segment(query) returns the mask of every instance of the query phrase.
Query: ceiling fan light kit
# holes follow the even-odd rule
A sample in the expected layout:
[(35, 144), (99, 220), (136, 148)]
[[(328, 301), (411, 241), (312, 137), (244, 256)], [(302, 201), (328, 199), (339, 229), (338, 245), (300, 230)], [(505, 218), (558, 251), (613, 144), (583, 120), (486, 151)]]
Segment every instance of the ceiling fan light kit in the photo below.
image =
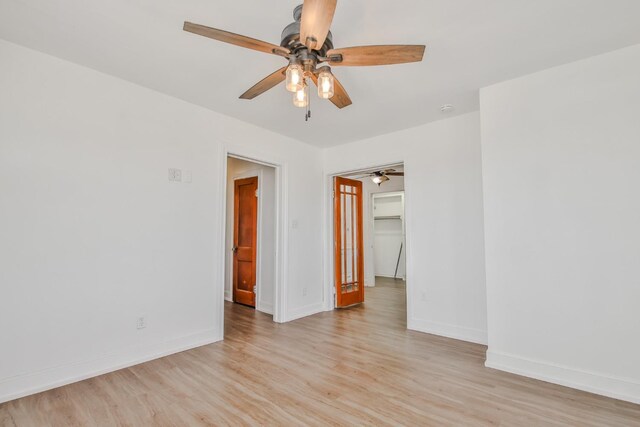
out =
[(239, 46), (283, 57), (289, 60), (289, 65), (278, 70), (263, 79), (240, 96), (241, 99), (253, 99), (284, 81), (286, 89), (294, 94), (293, 102), (296, 107), (306, 108), (305, 119), (310, 118), (309, 103), (309, 80), (317, 86), (318, 98), (330, 100), (337, 108), (343, 108), (353, 103), (342, 85), (332, 72), (331, 66), (364, 66), (398, 64), (422, 61), (425, 45), (387, 45), (361, 46), (338, 49), (334, 49), (332, 33), (329, 31), (338, 0), (304, 0), (303, 4), (297, 6), (293, 11), (294, 22), (286, 26), (282, 32), (280, 46), (252, 38), (185, 21), (183, 29), (189, 32)]
[(390, 180), (390, 176), (400, 176), (404, 177), (404, 171), (396, 171), (396, 169), (385, 169), (383, 170), (379, 170), (366, 173), (363, 175), (354, 177), (353, 179), (362, 179), (368, 177), (372, 180), (372, 182), (379, 186), (383, 183)]
[(297, 90), (294, 94), (293, 98), (293, 102), (294, 106), (301, 108), (307, 107), (309, 104), (309, 102), (308, 85), (304, 84), (301, 89)]
[(378, 175), (371, 177), (372, 181), (379, 186), (384, 182), (390, 180), (390, 178), (385, 175)]
[(318, 78), (317, 76), (318, 83), (317, 85), (319, 98), (324, 99), (329, 99), (333, 97), (335, 92), (334, 78), (329, 66), (325, 66), (318, 68)]
[(290, 58), (290, 64), (286, 70), (286, 89), (291, 92), (296, 92), (300, 90), (304, 87), (304, 72), (303, 68), (297, 60), (296, 58)]

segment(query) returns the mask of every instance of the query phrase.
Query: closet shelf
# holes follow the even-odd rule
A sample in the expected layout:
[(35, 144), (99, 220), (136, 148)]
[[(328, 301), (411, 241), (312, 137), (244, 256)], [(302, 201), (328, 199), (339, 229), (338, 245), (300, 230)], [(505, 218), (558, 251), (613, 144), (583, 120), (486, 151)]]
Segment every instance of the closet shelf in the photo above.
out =
[(374, 220), (386, 220), (401, 219), (401, 215), (390, 215), (386, 216), (374, 216)]

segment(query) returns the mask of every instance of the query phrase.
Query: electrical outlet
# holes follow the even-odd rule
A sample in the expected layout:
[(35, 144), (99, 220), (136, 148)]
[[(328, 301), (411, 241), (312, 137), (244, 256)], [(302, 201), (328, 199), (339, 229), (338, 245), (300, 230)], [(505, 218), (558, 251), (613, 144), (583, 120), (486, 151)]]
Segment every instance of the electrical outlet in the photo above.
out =
[(426, 302), (427, 300), (427, 296), (426, 292), (421, 292), (421, 300)]
[(302, 291), (302, 295), (305, 296), (307, 296), (307, 287), (303, 287)]
[(138, 329), (142, 329), (146, 328), (146, 318), (143, 316), (139, 317), (138, 316), (136, 323), (136, 328)]

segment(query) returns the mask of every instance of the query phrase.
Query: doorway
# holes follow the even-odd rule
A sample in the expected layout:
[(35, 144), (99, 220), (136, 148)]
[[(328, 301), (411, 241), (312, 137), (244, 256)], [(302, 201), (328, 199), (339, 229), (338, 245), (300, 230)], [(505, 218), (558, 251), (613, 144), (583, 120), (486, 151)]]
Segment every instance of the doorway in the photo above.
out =
[(274, 312), (276, 277), (276, 237), (277, 233), (276, 214), (276, 167), (255, 162), (245, 159), (229, 156), (227, 160), (227, 168), (225, 250), (225, 287), (224, 296), (226, 301), (273, 316)]
[[(406, 233), (405, 210), (404, 164), (394, 164), (388, 166), (367, 168), (363, 170), (341, 173), (331, 177), (332, 189), (333, 214), (331, 237), (333, 252), (331, 258), (333, 307), (344, 307), (346, 304), (340, 302), (344, 286), (354, 285), (359, 282), (358, 273), (362, 271), (364, 284), (362, 300), (369, 309), (376, 309), (387, 304), (394, 306), (397, 311), (401, 312), (402, 323), (406, 326), (407, 312), (406, 271)], [(357, 243), (358, 229), (354, 224), (355, 240), (343, 242), (341, 238), (345, 230), (351, 232), (348, 221), (341, 217), (345, 195), (341, 194), (338, 183), (349, 185), (348, 190), (358, 193), (358, 187), (362, 197), (361, 215), (362, 219), (361, 234), (363, 239), (359, 252)], [(349, 269), (349, 259), (354, 256), (356, 260), (360, 254), (364, 265), (354, 261)], [(359, 209), (352, 209), (357, 214)]]

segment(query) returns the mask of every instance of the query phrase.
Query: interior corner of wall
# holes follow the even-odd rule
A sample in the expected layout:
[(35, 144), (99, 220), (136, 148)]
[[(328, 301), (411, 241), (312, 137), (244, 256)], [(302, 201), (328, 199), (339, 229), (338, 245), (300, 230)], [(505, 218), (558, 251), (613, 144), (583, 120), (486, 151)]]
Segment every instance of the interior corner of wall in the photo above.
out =
[(487, 345), (487, 331), (463, 326), (421, 319), (417, 319), (412, 317), (412, 318), (407, 319), (407, 328), (416, 331), (445, 337), (474, 343), (483, 345)]

